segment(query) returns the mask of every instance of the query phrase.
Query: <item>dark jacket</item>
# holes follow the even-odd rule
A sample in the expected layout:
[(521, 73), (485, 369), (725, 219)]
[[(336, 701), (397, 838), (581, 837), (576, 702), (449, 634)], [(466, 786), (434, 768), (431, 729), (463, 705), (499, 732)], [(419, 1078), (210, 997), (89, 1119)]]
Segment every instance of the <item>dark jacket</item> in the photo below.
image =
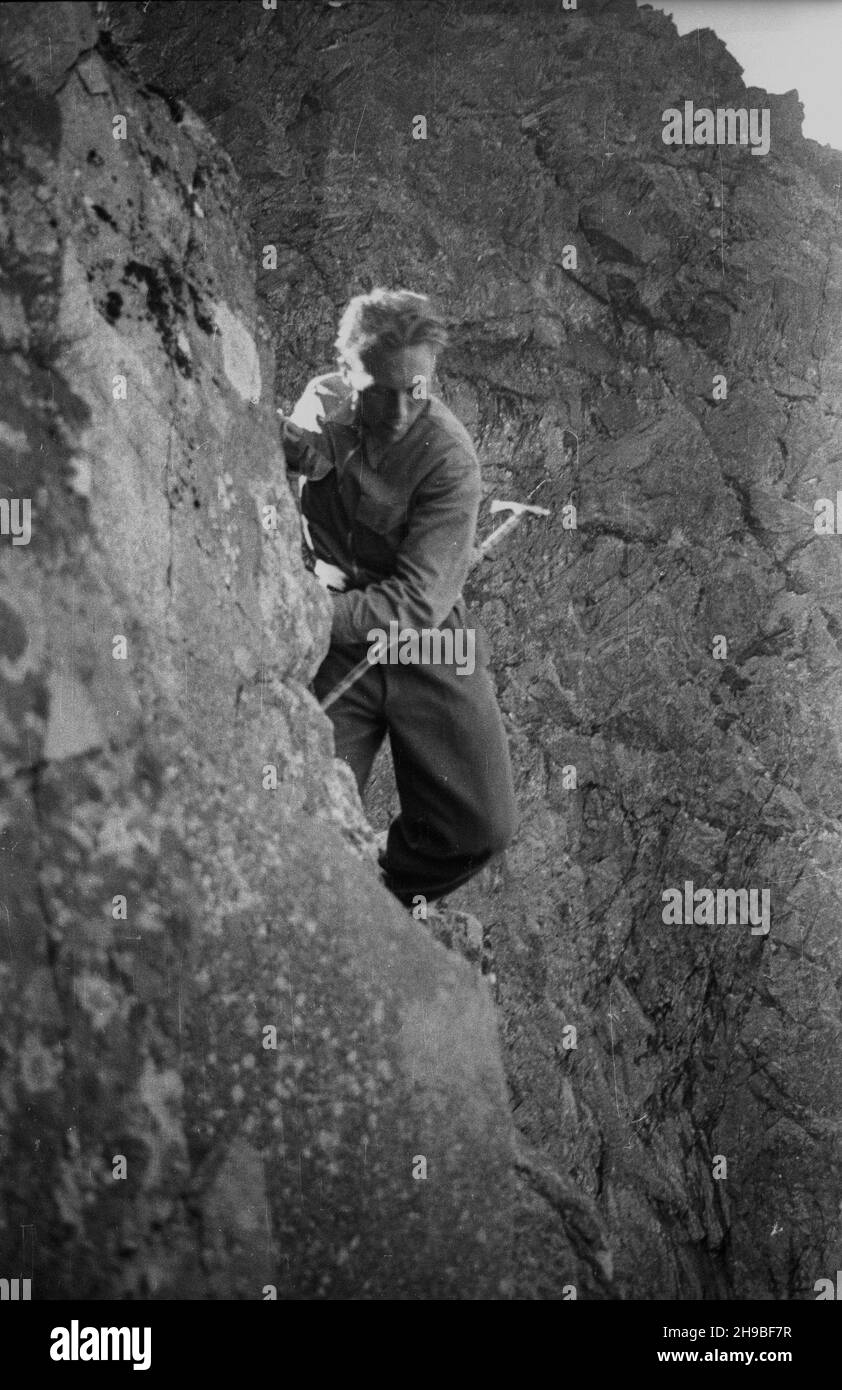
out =
[(467, 430), (438, 398), (431, 397), (404, 437), (388, 447), (377, 462), (370, 457), (351, 402), (350, 390), (335, 372), (312, 379), (283, 428), (283, 442), (288, 468), (306, 479), (300, 500), (315, 557), (339, 567), (348, 578), (348, 591), (334, 595), (332, 642), (346, 646), (366, 643), (369, 629), (388, 629), (391, 620), (415, 629), (464, 626), (465, 612), (462, 591), (472, 557), (481, 489), (479, 464)]

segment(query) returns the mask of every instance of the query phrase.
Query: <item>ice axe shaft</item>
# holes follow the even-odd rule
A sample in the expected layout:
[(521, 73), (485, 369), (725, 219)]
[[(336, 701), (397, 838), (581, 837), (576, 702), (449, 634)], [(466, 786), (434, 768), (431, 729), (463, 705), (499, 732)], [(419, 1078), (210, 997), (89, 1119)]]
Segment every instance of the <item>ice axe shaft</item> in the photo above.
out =
[[(475, 551), (471, 566), (471, 570), (508, 534), (515, 529), (526, 514), (550, 515), (549, 509), (523, 503), (499, 500), (494, 500), (489, 507), (492, 515), (505, 510), (511, 513), (506, 520), (493, 531), (479, 549)], [(350, 689), (370, 668), (372, 664), (367, 653), (326, 696), (321, 702), (321, 708), (326, 711)], [(400, 642), (393, 642), (388, 646), (385, 656), (386, 661)]]

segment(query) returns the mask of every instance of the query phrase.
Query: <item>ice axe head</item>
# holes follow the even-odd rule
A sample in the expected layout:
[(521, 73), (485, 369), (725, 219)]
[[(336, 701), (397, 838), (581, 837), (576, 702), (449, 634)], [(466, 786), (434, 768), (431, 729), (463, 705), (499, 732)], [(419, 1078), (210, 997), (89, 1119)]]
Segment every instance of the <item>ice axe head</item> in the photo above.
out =
[(490, 510), (493, 515), (508, 510), (509, 516), (491, 534), (480, 547), (479, 556), (484, 557), (506, 535), (518, 524), (525, 514), (550, 515), (549, 509), (525, 503), (496, 499), (490, 503)]
[(510, 511), (514, 516), (519, 516), (525, 512), (533, 513), (543, 515), (550, 515), (549, 508), (544, 508), (529, 504), (496, 499), (490, 503), (490, 511), (492, 515), (500, 512), (506, 510)]

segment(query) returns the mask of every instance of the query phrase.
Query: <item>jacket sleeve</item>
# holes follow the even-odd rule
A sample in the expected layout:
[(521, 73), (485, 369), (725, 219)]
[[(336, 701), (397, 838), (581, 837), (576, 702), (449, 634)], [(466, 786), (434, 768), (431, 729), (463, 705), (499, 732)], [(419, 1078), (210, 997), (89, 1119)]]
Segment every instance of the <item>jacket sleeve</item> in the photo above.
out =
[(362, 589), (334, 595), (332, 641), (343, 645), (366, 643), (368, 633), (373, 628), (387, 629), (391, 620), (417, 630), (440, 626), (460, 596), (471, 563), (481, 491), (480, 469), (475, 454), (457, 446), (419, 486), (410, 503), (409, 531), (397, 554), (395, 572), (386, 579)]
[(331, 391), (325, 387), (324, 378), (315, 378), (308, 385), (289, 416), (285, 416), (279, 411), (282, 443), (288, 471), (307, 477), (321, 476), (325, 471), (325, 460), (332, 464), (334, 457), (329, 433), (326, 426), (330, 418), (331, 403), (336, 404)]

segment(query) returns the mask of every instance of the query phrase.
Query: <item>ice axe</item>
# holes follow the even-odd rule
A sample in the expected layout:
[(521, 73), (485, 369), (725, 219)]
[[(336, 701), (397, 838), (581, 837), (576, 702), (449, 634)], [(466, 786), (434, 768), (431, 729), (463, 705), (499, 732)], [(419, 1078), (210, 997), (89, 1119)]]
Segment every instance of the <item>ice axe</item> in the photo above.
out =
[[(474, 553), (471, 565), (471, 570), (507, 535), (516, 528), (525, 516), (531, 514), (550, 516), (550, 509), (529, 504), (500, 500), (493, 500), (490, 506), (491, 515), (495, 515), (503, 510), (512, 513), (494, 530)], [(327, 710), (359, 680), (373, 664), (367, 654), (322, 700), (320, 706), (323, 710)], [(385, 654), (386, 658), (398, 644), (391, 643)]]
[(550, 509), (526, 503), (521, 503), (496, 499), (490, 504), (490, 511), (493, 516), (503, 511), (509, 511), (510, 515), (489, 535), (479, 548), (476, 556), (477, 560), (484, 558), (503, 538), (516, 528), (526, 514), (549, 515)]

